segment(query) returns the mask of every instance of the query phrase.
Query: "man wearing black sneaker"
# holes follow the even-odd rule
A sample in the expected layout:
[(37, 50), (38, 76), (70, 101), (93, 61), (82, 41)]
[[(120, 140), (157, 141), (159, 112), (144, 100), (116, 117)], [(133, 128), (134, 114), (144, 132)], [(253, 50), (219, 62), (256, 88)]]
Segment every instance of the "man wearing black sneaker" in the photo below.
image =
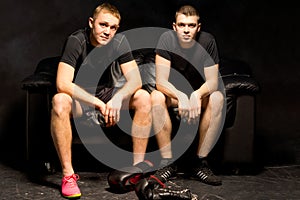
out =
[[(207, 157), (219, 138), (221, 131), (224, 103), (224, 95), (221, 91), (218, 78), (219, 73), (219, 60), (216, 42), (213, 36), (206, 32), (200, 31), (201, 24), (198, 11), (193, 7), (189, 5), (184, 5), (176, 13), (173, 25), (173, 31), (168, 31), (162, 34), (157, 46), (155, 62), (156, 62), (156, 85), (157, 89), (151, 93), (153, 121), (153, 126), (162, 158), (161, 167), (150, 179), (163, 183), (176, 173), (176, 167), (172, 164), (171, 134), (172, 126), (167, 107), (178, 106), (179, 116), (190, 124), (194, 122), (199, 123), (198, 131), (199, 133), (199, 139), (197, 151), (197, 161), (193, 162), (192, 177), (204, 183), (212, 185), (222, 185), (221, 179), (213, 174), (207, 163)], [(173, 75), (171, 69), (180, 73), (189, 83), (192, 87), (192, 92), (188, 98), (187, 92), (183, 92), (182, 85), (179, 80), (172, 81)]]

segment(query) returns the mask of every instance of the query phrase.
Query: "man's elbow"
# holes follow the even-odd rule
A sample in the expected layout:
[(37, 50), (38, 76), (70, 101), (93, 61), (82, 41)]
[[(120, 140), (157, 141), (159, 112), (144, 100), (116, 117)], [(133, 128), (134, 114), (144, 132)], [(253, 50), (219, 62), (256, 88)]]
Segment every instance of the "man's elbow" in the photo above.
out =
[(56, 84), (56, 86), (57, 92), (62, 93), (66, 93), (67, 89), (67, 84), (61, 81), (57, 81)]
[(139, 78), (135, 79), (132, 83), (132, 85), (135, 91), (142, 88), (142, 80)]
[(218, 82), (216, 81), (208, 81), (207, 84), (208, 89), (210, 94), (218, 90)]
[(165, 87), (162, 87), (165, 85), (163, 80), (157, 79), (156, 80), (156, 86), (157, 90), (161, 90)]
[(156, 89), (160, 91), (161, 91), (163, 87), (162, 86), (160, 83), (156, 83)]
[(137, 89), (141, 89), (143, 84), (142, 85), (142, 80), (140, 79), (138, 79), (136, 85), (137, 85)]
[(57, 82), (56, 85), (56, 89), (58, 93), (64, 92), (63, 91), (63, 87), (64, 89), (63, 84)]

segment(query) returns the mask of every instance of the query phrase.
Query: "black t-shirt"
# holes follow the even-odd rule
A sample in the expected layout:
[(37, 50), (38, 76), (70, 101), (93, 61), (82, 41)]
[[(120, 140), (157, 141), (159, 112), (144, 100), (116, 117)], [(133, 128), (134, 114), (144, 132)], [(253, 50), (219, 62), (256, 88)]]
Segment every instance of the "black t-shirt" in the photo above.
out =
[[(177, 33), (174, 31), (167, 31), (161, 35), (157, 46), (156, 53), (171, 62), (171, 67), (183, 75), (185, 79), (189, 82), (194, 90), (198, 89), (205, 81), (204, 72), (204, 68), (214, 65), (219, 63), (219, 59), (217, 47), (216, 42), (213, 36), (206, 32), (200, 32), (196, 40), (197, 42), (190, 48), (186, 49), (181, 47), (178, 40)], [(178, 83), (178, 78), (172, 81), (172, 75), (170, 75), (170, 80), (173, 84)]]
[[(61, 61), (66, 63), (74, 67), (75, 71), (74, 82), (79, 85), (85, 88), (92, 88), (100, 85), (108, 87), (118, 87), (118, 85), (121, 87), (125, 79), (124, 78), (121, 70), (119, 65), (133, 60), (133, 58), (129, 44), (125, 36), (121, 34), (116, 34), (112, 40), (106, 45), (101, 47), (94, 47), (90, 42), (89, 36), (90, 34), (90, 29), (86, 28), (85, 29), (81, 29), (73, 33), (68, 37), (64, 46)], [(121, 80), (122, 84), (119, 83)]]

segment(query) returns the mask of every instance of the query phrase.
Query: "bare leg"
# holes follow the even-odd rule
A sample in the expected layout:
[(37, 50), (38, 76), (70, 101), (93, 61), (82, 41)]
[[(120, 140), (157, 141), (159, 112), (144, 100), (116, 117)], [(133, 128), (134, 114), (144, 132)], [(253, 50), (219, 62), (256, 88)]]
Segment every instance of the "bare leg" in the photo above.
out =
[[(56, 150), (61, 163), (62, 171), (63, 176), (68, 176), (74, 174), (74, 171), (72, 165), (71, 149), (72, 139), (72, 133), (70, 120), (72, 108), (72, 104), (73, 100), (69, 95), (63, 93), (59, 93), (54, 96), (52, 100), (51, 123), (51, 133)], [(80, 112), (82, 111), (78, 103), (77, 108), (80, 108)]]
[(206, 157), (212, 149), (216, 143), (219, 138), (221, 131), (222, 113), (222, 112), (224, 105), (224, 97), (221, 92), (218, 91), (213, 93), (205, 99), (202, 105), (204, 106), (204, 110), (202, 114), (199, 126), (199, 132), (200, 136), (198, 148), (197, 155), (201, 157)]
[(170, 117), (167, 108), (166, 98), (163, 93), (162, 93), (158, 91), (153, 91), (151, 94), (152, 112), (153, 126), (157, 141), (161, 154), (162, 158), (172, 158), (171, 141), (171, 136), (172, 126)]
[(151, 102), (150, 95), (147, 91), (143, 90), (138, 90), (134, 95), (132, 99), (130, 107), (132, 107), (135, 109), (135, 113), (133, 119), (132, 130), (133, 152), (133, 165), (134, 165), (140, 162), (144, 161), (144, 159), (147, 147), (149, 137), (151, 129), (152, 120), (151, 111)]

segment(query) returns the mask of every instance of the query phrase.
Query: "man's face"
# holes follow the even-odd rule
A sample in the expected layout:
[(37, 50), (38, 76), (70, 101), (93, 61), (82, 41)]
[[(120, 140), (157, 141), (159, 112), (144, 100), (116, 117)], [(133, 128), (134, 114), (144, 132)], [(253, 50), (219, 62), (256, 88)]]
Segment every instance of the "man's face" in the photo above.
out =
[(176, 19), (176, 23), (173, 23), (173, 28), (177, 33), (178, 38), (181, 45), (184, 46), (192, 44), (197, 34), (200, 30), (200, 25), (198, 22), (197, 16), (187, 16), (183, 14), (179, 14)]
[(93, 19), (94, 18), (89, 18), (89, 25), (91, 29), (91, 34), (90, 38), (93, 46), (101, 46), (105, 45), (111, 41), (111, 40), (114, 36), (119, 26), (119, 19), (110, 13), (104, 10), (103, 10)]

